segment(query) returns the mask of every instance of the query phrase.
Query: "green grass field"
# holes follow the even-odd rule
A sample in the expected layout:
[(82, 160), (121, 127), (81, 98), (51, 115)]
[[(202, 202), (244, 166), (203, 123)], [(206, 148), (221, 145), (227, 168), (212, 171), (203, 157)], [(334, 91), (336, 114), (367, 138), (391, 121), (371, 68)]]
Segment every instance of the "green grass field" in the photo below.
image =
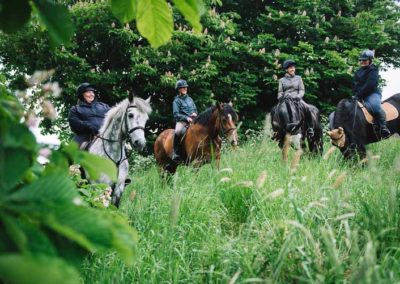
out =
[[(220, 171), (209, 164), (198, 170), (183, 166), (168, 184), (161, 181), (156, 166), (133, 175), (134, 182), (125, 193), (121, 209), (129, 218), (140, 235), (135, 265), (127, 267), (115, 254), (89, 257), (83, 268), (86, 283), (343, 283), (400, 283), (400, 141), (397, 137), (368, 147), (370, 161), (364, 166), (344, 162), (337, 148), (327, 159), (302, 156), (298, 165), (294, 150), (290, 150), (288, 162), (282, 163), (280, 151), (275, 143), (267, 139), (258, 138), (250, 141), (236, 150), (226, 149), (223, 154)], [(331, 146), (325, 142), (326, 151)]]

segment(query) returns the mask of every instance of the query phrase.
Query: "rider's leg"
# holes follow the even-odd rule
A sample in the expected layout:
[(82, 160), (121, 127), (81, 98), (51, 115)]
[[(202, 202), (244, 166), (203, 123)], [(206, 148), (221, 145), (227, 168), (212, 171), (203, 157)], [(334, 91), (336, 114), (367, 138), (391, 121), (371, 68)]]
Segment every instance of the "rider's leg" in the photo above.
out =
[(182, 158), (181, 155), (180, 142), (182, 134), (183, 128), (187, 125), (183, 122), (177, 122), (175, 128), (174, 136), (173, 141), (173, 149), (172, 160), (176, 162), (180, 162)]
[(382, 139), (386, 138), (391, 135), (390, 131), (387, 126), (386, 123), (386, 116), (381, 106), (381, 94), (377, 93), (372, 93), (372, 94), (365, 98), (364, 100), (368, 109), (371, 111), (372, 116), (374, 117), (375, 121), (379, 127), (380, 131), (380, 135)]
[(312, 116), (310, 109), (307, 103), (306, 103), (302, 100), (300, 100), (302, 109), (303, 109), (305, 116), (306, 130), (307, 128), (306, 133), (308, 137), (313, 137), (314, 135), (313, 123)]

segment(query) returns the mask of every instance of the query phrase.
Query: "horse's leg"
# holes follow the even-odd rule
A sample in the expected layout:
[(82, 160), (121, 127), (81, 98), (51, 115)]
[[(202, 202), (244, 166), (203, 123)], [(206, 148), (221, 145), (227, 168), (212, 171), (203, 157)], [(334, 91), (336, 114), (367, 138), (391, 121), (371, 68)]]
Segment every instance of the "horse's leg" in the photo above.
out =
[(117, 207), (119, 207), (121, 197), (123, 193), (125, 186), (125, 180), (127, 176), (128, 172), (129, 164), (127, 160), (124, 160), (124, 161), (120, 163), (118, 170), (118, 177), (117, 182), (113, 191), (112, 199), (112, 203)]

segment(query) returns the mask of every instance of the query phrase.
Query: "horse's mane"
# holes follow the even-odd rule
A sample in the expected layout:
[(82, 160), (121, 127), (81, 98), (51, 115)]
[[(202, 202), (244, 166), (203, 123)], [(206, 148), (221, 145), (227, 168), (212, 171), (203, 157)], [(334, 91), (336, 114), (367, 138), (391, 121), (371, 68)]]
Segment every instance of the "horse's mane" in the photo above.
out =
[[(117, 122), (122, 122), (122, 119), (126, 111), (130, 103), (129, 99), (127, 98), (117, 104), (108, 111), (105, 118), (102, 126), (99, 132), (102, 133), (106, 130), (105, 129), (111, 122), (113, 118)], [(143, 99), (138, 97), (134, 97), (134, 103), (140, 111), (149, 114), (152, 112), (152, 109), (149, 103), (148, 103)]]
[(147, 113), (148, 115), (151, 114), (152, 110), (152, 109), (149, 103), (145, 100), (139, 97), (134, 97), (134, 103), (138, 108), (141, 112)]
[[(202, 112), (194, 119), (193, 123), (196, 124), (200, 124), (204, 126), (207, 126), (209, 123), (212, 116), (212, 113), (215, 111), (216, 107), (217, 106), (213, 106), (206, 109), (206, 110)], [(223, 114), (226, 115), (230, 114), (235, 122), (238, 120), (238, 116), (230, 104), (224, 104), (223, 109)]]
[(342, 99), (338, 104), (335, 112), (334, 121), (334, 127), (336, 128), (340, 126), (343, 127), (349, 123), (350, 120), (350, 122), (354, 120), (354, 118), (355, 112), (354, 114), (355, 103), (353, 100), (349, 99)]
[(212, 116), (212, 114), (216, 107), (215, 106), (207, 108), (205, 111), (204, 111), (199, 114), (194, 120), (193, 123), (196, 124), (200, 124), (204, 126), (206, 126), (208, 125), (210, 120)]

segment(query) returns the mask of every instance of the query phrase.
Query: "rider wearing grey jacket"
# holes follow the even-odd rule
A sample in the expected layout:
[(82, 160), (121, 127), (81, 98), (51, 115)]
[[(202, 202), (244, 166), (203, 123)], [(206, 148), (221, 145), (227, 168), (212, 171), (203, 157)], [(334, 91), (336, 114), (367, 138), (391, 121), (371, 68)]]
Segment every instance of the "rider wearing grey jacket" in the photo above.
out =
[(298, 107), (304, 111), (305, 115), (305, 121), (307, 129), (307, 136), (313, 136), (314, 134), (312, 118), (308, 104), (302, 100), (305, 92), (304, 84), (302, 78), (295, 74), (295, 68), (296, 62), (290, 59), (283, 62), (283, 68), (286, 72), (283, 78), (279, 79), (278, 96), (278, 100), (280, 101), (288, 98), (293, 99), (298, 102)]
[(175, 132), (173, 143), (173, 151), (172, 160), (177, 163), (181, 162), (182, 157), (181, 156), (180, 141), (182, 138), (184, 128), (188, 126), (192, 122), (193, 118), (197, 116), (197, 109), (195, 104), (191, 97), (187, 93), (188, 83), (184, 80), (178, 80), (175, 88), (178, 92), (178, 95), (174, 98), (173, 105), (173, 113), (175, 121), (176, 121)]
[(278, 101), (282, 98), (287, 96), (296, 99), (302, 99), (304, 95), (305, 91), (304, 85), (301, 77), (297, 75), (292, 75), (288, 73), (286, 73), (283, 78), (282, 77), (279, 81), (278, 96)]

